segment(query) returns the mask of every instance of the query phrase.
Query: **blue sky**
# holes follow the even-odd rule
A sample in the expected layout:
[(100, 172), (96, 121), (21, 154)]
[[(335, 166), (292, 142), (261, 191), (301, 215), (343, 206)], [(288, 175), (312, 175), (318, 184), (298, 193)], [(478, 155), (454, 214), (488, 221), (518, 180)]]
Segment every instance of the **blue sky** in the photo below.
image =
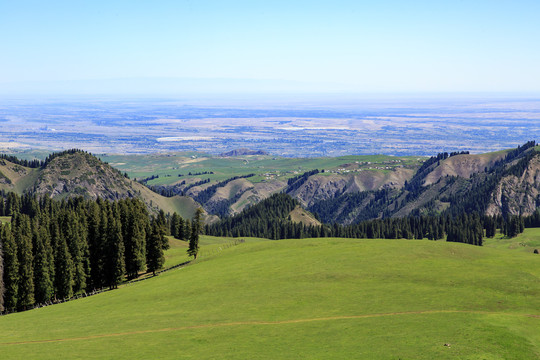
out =
[(540, 1), (338, 1), (256, 1), (180, 1), (100, 1), (50, 1), (0, 0), (0, 87), (10, 87), (11, 83), (114, 79), (119, 78), (184, 78), (269, 80), (286, 87), (292, 83), (313, 91), (338, 90), (357, 92), (540, 92)]

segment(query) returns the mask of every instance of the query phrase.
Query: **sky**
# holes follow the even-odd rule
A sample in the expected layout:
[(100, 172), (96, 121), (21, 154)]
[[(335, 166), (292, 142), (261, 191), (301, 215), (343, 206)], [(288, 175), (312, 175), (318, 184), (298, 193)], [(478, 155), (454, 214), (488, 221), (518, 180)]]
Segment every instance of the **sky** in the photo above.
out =
[[(150, 92), (160, 88), (165, 92), (193, 87), (203, 91), (210, 89), (227, 91), (286, 90), (324, 92), (540, 92), (540, 0), (484, 1), (480, 0), (424, 1), (344, 1), (290, 0), (286, 1), (138, 0), (48, 1), (0, 0), (0, 92), (36, 90), (41, 86), (58, 89), (107, 87), (119, 91), (126, 88), (146, 87)], [(183, 79), (183, 88), (177, 84)]]

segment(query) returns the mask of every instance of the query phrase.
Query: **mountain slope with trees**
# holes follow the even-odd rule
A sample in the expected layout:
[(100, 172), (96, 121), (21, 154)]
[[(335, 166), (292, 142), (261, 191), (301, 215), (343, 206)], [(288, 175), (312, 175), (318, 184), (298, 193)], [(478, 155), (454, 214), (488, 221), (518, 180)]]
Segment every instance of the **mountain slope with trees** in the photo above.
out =
[(161, 209), (168, 213), (178, 212), (181, 216), (188, 218), (192, 217), (198, 205), (193, 199), (183, 196), (166, 197), (152, 191), (144, 185), (132, 180), (117, 170), (93, 155), (81, 150), (74, 149), (52, 154), (43, 161), (23, 161), (11, 156), (3, 156), (0, 160), (0, 189), (7, 192), (12, 191), (20, 195), (25, 194), (33, 194), (59, 199), (70, 198), (82, 196), (86, 199), (102, 199), (113, 200), (138, 198), (145, 202), (150, 210), (156, 212)]

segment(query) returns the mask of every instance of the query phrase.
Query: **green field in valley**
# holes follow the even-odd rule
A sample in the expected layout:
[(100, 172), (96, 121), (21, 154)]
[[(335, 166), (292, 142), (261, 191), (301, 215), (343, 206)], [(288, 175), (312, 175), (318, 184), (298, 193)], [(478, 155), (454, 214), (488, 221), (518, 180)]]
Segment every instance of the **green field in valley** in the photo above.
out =
[[(399, 157), (380, 155), (367, 155), (315, 158), (290, 158), (261, 155), (229, 157), (219, 157), (201, 153), (174, 153), (170, 154), (132, 155), (101, 155), (101, 159), (123, 172), (127, 172), (130, 177), (140, 179), (149, 177), (153, 175), (159, 175), (159, 177), (148, 182), (149, 185), (155, 185), (172, 184), (176, 182), (192, 178), (207, 179), (218, 181), (241, 175), (257, 174), (249, 180), (255, 182), (278, 178), (286, 179), (313, 169), (323, 169), (337, 171), (343, 164), (355, 164), (359, 168), (366, 169), (378, 167), (393, 168), (400, 166), (419, 166), (426, 158), (417, 156)], [(190, 173), (213, 172), (214, 174), (197, 175), (189, 176)]]
[[(94, 296), (44, 308), (0, 317), (0, 353), (2, 359), (52, 359), (65, 358), (128, 359), (472, 359), (540, 359), (540, 255), (522, 251), (513, 251), (496, 239), (484, 247), (438, 241), (397, 240), (314, 239), (270, 241), (251, 239), (234, 246), (231, 238), (202, 237), (201, 257), (190, 265), (162, 273), (155, 277)], [(168, 254), (167, 267), (185, 260), (185, 243), (174, 240)], [(527, 229), (522, 239), (535, 237), (539, 229)]]

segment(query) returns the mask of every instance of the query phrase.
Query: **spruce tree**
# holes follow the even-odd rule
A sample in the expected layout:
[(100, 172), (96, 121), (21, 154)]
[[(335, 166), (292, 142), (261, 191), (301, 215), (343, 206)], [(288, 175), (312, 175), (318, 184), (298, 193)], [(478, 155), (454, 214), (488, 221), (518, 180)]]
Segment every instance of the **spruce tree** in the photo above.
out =
[(189, 246), (187, 252), (189, 256), (193, 256), (196, 260), (199, 250), (199, 235), (202, 229), (202, 218), (203, 210), (199, 207), (196, 211), (194, 217), (192, 221), (191, 235), (189, 241)]
[(103, 269), (104, 259), (103, 261), (104, 244), (103, 240), (107, 230), (107, 213), (101, 208), (102, 202), (99, 198), (96, 203), (92, 203), (89, 207), (88, 212), (88, 233), (89, 261), (90, 270), (89, 287), (91, 289), (98, 289), (104, 286), (103, 275)]
[(180, 222), (180, 216), (175, 212), (174, 212), (170, 220), (170, 235), (174, 237), (174, 238), (178, 238), (178, 234)]
[(112, 289), (117, 288), (119, 283), (122, 281), (125, 274), (124, 250), (125, 251), (122, 235), (122, 231), (117, 207), (113, 206), (113, 209), (109, 211), (109, 218), (106, 237), (105, 250), (105, 257), (104, 272), (107, 285)]
[(65, 239), (58, 229), (56, 224), (54, 224), (55, 231), (53, 231), (54, 235), (54, 243), (56, 244), (55, 253), (55, 277), (54, 281), (56, 298), (61, 299), (70, 298), (73, 294), (73, 264), (69, 250)]
[(64, 214), (64, 234), (72, 260), (73, 266), (73, 291), (75, 294), (83, 292), (86, 290), (88, 265), (88, 255), (87, 257), (88, 247), (86, 237), (86, 233), (83, 229), (86, 225), (82, 218), (80, 218), (76, 212), (69, 211)]
[(152, 272), (155, 277), (155, 272), (163, 267), (164, 261), (163, 249), (162, 245), (163, 241), (162, 239), (165, 235), (162, 228), (155, 219), (153, 219), (150, 231), (147, 238), (147, 271)]
[[(3, 272), (3, 264), (4, 266), (3, 257), (3, 241), (0, 235), (0, 312), (1, 314), (4, 310), (3, 304), (4, 300), (4, 291)], [(0, 203), (4, 201), (0, 199)]]
[(32, 240), (28, 233), (31, 228), (28, 216), (17, 214), (14, 217), (12, 225), (15, 229), (15, 240), (17, 244), (17, 254), (19, 265), (19, 282), (17, 308), (25, 311), (27, 308), (35, 303), (34, 290), (34, 277), (32, 244)]
[(11, 231), (10, 225), (1, 225), (0, 234), (2, 240), (3, 248), (4, 271), (3, 275), (4, 285), (4, 306), (6, 310), (11, 311), (15, 310), (18, 302), (19, 264), (17, 253), (17, 245)]
[(129, 279), (133, 279), (137, 277), (139, 272), (144, 270), (146, 262), (146, 232), (144, 223), (137, 213), (134, 213), (134, 209), (132, 209), (127, 220), (128, 221), (126, 235), (124, 239), (125, 245), (125, 260), (126, 272)]
[(51, 277), (48, 253), (48, 250), (45, 245), (49, 243), (45, 239), (47, 235), (44, 228), (35, 231), (33, 241), (35, 250), (34, 265), (34, 275), (35, 297), (36, 303), (44, 303), (50, 300), (53, 294), (53, 283)]

